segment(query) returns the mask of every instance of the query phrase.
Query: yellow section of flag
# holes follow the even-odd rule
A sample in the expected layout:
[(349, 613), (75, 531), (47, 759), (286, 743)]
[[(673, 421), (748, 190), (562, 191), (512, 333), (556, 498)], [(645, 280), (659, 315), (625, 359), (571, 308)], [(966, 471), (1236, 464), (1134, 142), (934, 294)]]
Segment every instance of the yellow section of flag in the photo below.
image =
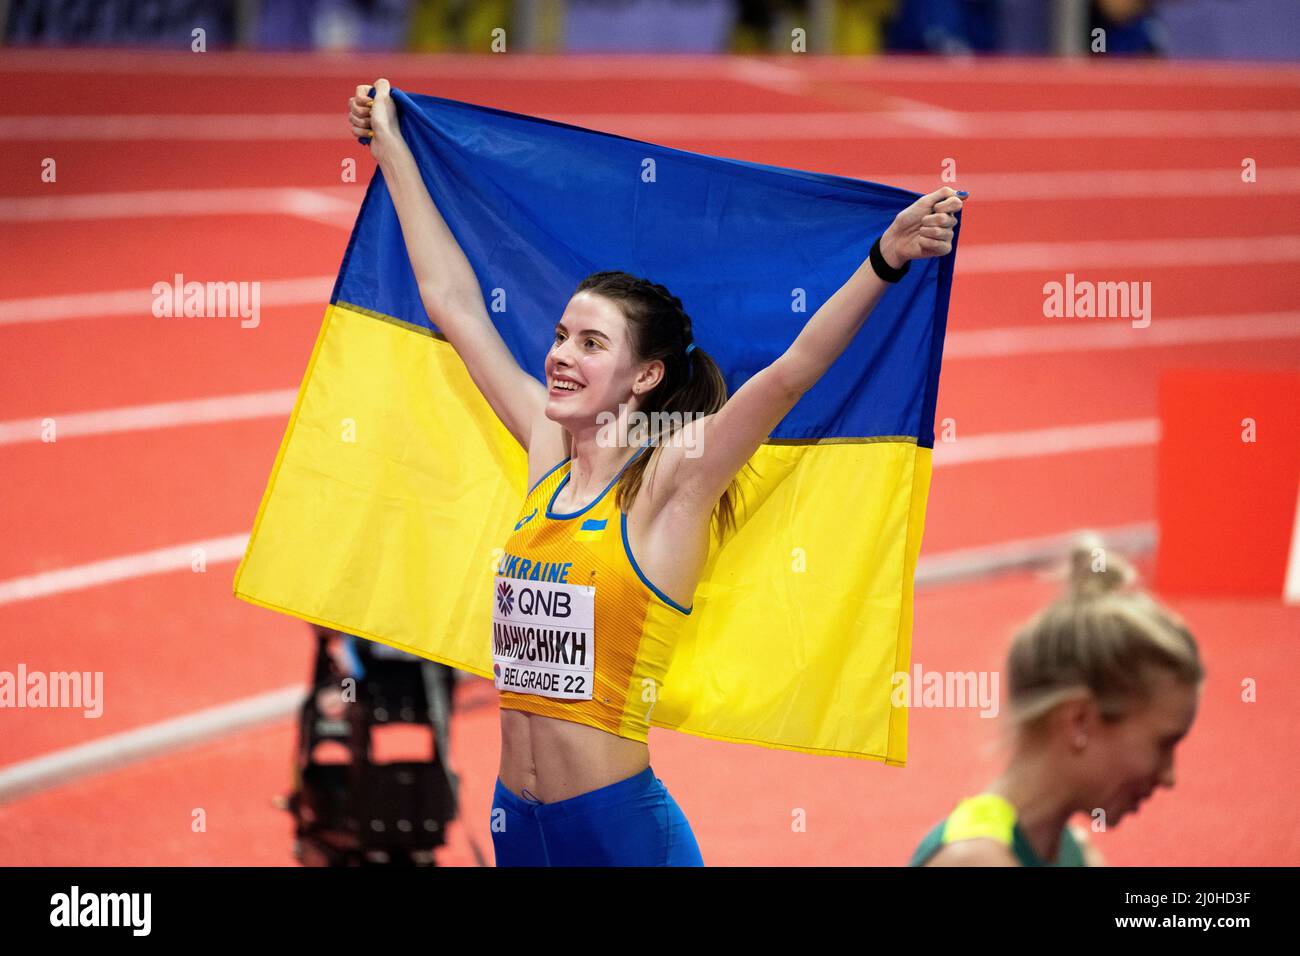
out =
[[(490, 410), (449, 343), (405, 323), (335, 304), (327, 312), (233, 588), (238, 598), (489, 677), (492, 575), (526, 492), (527, 455)], [(875, 759), (901, 767), (906, 761), (907, 710), (891, 706), (892, 676), (909, 668), (913, 574), (920, 546), (930, 475), (930, 451), (906, 440), (838, 441), (821, 444), (765, 443), (751, 460), (758, 476), (742, 471), (741, 529), (721, 549), (714, 546), (650, 723), (705, 737), (808, 752)]]

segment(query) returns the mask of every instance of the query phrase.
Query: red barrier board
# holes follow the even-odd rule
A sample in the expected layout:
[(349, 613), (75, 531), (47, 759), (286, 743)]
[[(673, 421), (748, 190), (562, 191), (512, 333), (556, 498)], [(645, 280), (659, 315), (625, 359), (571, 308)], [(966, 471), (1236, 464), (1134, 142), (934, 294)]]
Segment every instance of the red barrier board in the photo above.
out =
[[(1155, 582), (1161, 593), (1282, 597), (1290, 565), (1300, 564), (1300, 543), (1295, 541), (1300, 490), (1300, 373), (1211, 370), (1176, 370), (1162, 374), (1159, 390), (1160, 438), (1157, 469), (1159, 538)], [(1291, 568), (1293, 588), (1300, 568)]]

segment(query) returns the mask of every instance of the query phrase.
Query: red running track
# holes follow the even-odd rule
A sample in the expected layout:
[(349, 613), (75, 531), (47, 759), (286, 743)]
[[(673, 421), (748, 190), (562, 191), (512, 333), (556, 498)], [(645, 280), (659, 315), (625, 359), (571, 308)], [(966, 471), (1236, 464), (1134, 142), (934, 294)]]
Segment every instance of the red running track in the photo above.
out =
[[(143, 405), (297, 388), (329, 290), (264, 299), (261, 325), (242, 330), (236, 320), (159, 320), (112, 297), (173, 276), (273, 282), (331, 276), (337, 269), (362, 187), (340, 182), (341, 163), (354, 158), (364, 184), (371, 160), (345, 131), (343, 104), (355, 85), (382, 73), (399, 87), (605, 127), (682, 148), (931, 189), (947, 159), (970, 186), (937, 418), (950, 420), (958, 438), (1006, 437), (989, 459), (936, 469), (922, 556), (1042, 535), (1153, 522), (1155, 446), (1149, 441), (1019, 457), (1039, 441), (1023, 432), (1153, 419), (1160, 370), (1187, 366), (1300, 368), (1299, 254), (1289, 237), (1300, 234), (1300, 70), (1119, 63), (868, 61), (563, 58), (292, 57), (7, 51), (0, 78), (40, 88), (39, 112), (16, 118), (0, 161), (0, 401), (0, 471), (5, 480), (0, 585), (43, 572), (248, 532), (288, 414), (33, 441), (4, 440), (8, 423)], [(304, 682), (313, 646), (305, 624), (233, 600), (229, 557), (196, 574), (181, 569), (0, 603), (0, 670), (103, 670), (107, 705), (98, 720), (53, 710), (0, 710), (0, 769), (78, 744)], [(958, 798), (983, 786), (1000, 768), (993, 721), (966, 709), (912, 711), (908, 768), (717, 743), (655, 729), (652, 763), (689, 815), (709, 864), (897, 864)], [(1200, 718), (1179, 752), (1178, 784), (1097, 842), (1115, 864), (1268, 865), (1300, 860), (1300, 813), (1288, 795), (1300, 781), (1293, 759), (1300, 611), (1278, 602), (1178, 601), (1203, 646), (1209, 672)], [(291, 821), (271, 800), (288, 789), (294, 724), (287, 719), (0, 803), (0, 864), (290, 864)], [(1052, 596), (1054, 585), (1026, 574), (918, 591), (913, 659), (927, 670), (999, 670), (1011, 630)], [(449, 866), (492, 860), (487, 819), (498, 749), (493, 688), (475, 678), (461, 683), (450, 756), (463, 779), (462, 817), (438, 859)], [(1063, 326), (1069, 345), (1043, 343), (1065, 322), (1042, 317), (1042, 284), (1070, 270), (1080, 278), (1151, 281), (1157, 343), (1132, 328), (1115, 344), (1087, 338), (1100, 320)], [(1001, 354), (962, 354), (962, 334), (1017, 329)], [(1195, 241), (1239, 242), (1241, 262), (1208, 263)], [(1025, 267), (1024, 243), (1051, 254), (1051, 266)], [(1192, 342), (1205, 320), (1232, 331)], [(1240, 701), (1243, 679), (1258, 681), (1258, 703)], [(1243, 158), (1256, 160), (1258, 182), (1241, 182)], [(39, 178), (46, 157), (57, 162), (57, 183)], [(207, 832), (190, 831), (195, 808), (206, 811)], [(791, 830), (794, 810), (806, 811), (807, 832)]]

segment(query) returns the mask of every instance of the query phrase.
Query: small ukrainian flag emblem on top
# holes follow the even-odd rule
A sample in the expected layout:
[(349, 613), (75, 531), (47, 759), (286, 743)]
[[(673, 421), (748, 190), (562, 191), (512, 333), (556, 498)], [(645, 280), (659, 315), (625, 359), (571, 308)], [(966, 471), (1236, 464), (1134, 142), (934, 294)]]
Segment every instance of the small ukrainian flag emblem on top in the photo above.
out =
[(574, 536), (574, 541), (593, 541), (598, 540), (603, 536), (608, 519), (586, 519)]

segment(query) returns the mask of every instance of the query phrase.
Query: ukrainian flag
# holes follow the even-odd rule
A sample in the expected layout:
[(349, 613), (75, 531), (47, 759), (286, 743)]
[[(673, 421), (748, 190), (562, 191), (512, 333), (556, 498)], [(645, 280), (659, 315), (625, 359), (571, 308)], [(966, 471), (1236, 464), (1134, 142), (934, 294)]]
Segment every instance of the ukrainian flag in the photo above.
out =
[[(776, 428), (741, 476), (740, 531), (713, 549), (651, 720), (651, 724), (709, 738), (905, 765), (907, 711), (891, 707), (892, 676), (909, 670), (913, 577), (921, 542), (930, 477), (934, 413), (954, 254), (918, 262), (881, 300), (845, 353)], [(426, 316), (384, 178), (377, 171), (370, 183), (234, 585), (237, 598), (491, 677), (490, 629), (493, 571), (526, 492), (526, 456), (474, 387), (459, 357)], [(872, 242), (918, 194), (869, 182), (691, 153), (499, 110), (394, 90), (402, 129), (431, 194), (474, 268), (492, 319), (519, 363), (540, 380), (554, 325), (580, 280), (593, 271), (621, 269), (667, 285), (691, 314), (696, 341), (722, 366), (731, 393), (785, 350), (814, 313), (866, 259)]]

